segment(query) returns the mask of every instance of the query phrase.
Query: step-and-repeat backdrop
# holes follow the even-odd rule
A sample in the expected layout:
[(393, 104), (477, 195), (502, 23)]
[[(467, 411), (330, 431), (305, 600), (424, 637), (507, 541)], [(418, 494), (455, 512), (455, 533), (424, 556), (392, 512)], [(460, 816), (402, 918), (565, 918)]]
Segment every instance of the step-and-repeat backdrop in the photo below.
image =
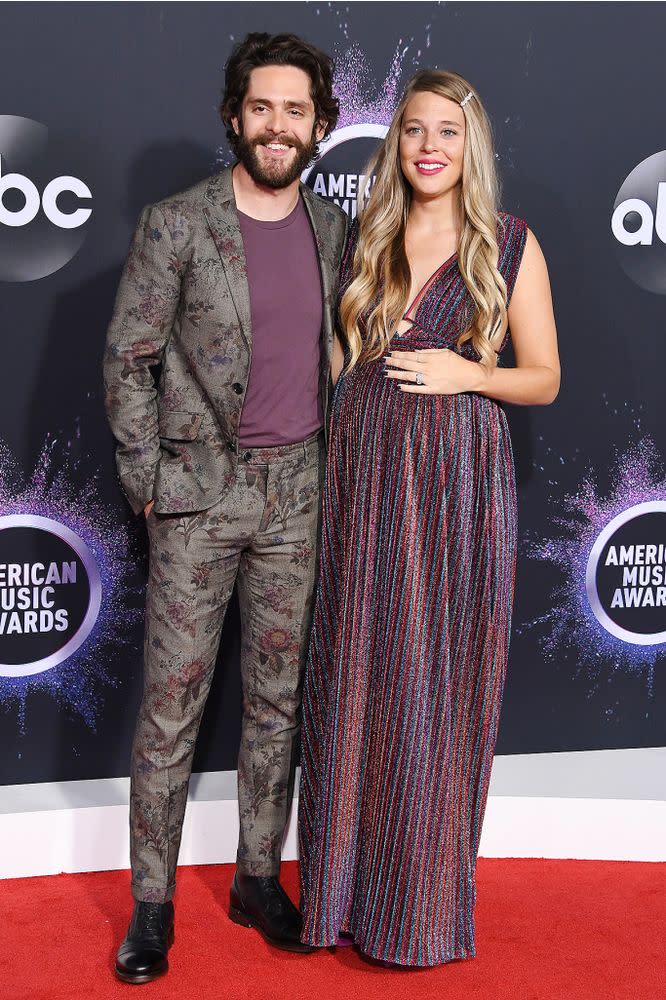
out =
[[(112, 442), (103, 411), (100, 368), (104, 337), (129, 237), (142, 206), (186, 187), (230, 161), (217, 111), (224, 63), (234, 43), (250, 30), (295, 31), (335, 55), (340, 124), (305, 182), (354, 216), (365, 163), (384, 134), (403, 85), (418, 66), (450, 67), (466, 75), (482, 94), (494, 122), (505, 210), (525, 218), (542, 243), (552, 278), (564, 373), (560, 397), (550, 408), (509, 408), (520, 493), (520, 552), (511, 658), (499, 743), (501, 753), (664, 745), (666, 741), (666, 499), (663, 382), (666, 369), (666, 138), (663, 127), (665, 9), (653, 4), (218, 3), (3, 4), (0, 14), (0, 290), (2, 345), (0, 376), (0, 782), (15, 783), (125, 775), (141, 682), (142, 604), (146, 573), (146, 528), (127, 508), (116, 481)], [(232, 606), (195, 763), (197, 771), (234, 768), (239, 732), (239, 622)]]

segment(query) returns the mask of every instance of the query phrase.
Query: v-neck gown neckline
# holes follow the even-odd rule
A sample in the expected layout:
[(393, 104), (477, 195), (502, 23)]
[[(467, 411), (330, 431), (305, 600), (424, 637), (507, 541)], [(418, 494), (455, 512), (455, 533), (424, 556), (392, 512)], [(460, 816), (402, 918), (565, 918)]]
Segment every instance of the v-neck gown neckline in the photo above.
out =
[(427, 293), (429, 288), (447, 267), (455, 260), (457, 261), (458, 253), (456, 249), (451, 255), (436, 268), (423, 284), (415, 296), (413, 297), (403, 315), (403, 319), (410, 319), (410, 314), (415, 307), (417, 312), (421, 301)]

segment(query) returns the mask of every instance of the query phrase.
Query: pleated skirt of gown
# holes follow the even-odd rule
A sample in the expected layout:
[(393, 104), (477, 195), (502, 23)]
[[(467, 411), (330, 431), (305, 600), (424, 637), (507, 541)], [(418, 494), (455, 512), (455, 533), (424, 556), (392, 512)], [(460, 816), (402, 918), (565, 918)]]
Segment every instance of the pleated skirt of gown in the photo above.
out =
[[(373, 958), (403, 965), (428, 966), (474, 955), (475, 866), (496, 738), (507, 656), (515, 568), (516, 506), (512, 454), (505, 414), (497, 403), (480, 395), (420, 396), (402, 393), (383, 373), (383, 360), (359, 366), (339, 381), (334, 398), (324, 500), (321, 568), (304, 689), (299, 827), (304, 940), (318, 946), (334, 945), (340, 932), (350, 933), (361, 950)], [(434, 346), (412, 339), (412, 348)]]

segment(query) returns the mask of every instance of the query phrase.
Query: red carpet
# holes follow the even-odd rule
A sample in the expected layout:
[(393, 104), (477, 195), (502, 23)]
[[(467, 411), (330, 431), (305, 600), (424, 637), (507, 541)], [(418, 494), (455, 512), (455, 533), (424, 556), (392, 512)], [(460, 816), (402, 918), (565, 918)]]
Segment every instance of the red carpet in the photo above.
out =
[[(154, 1000), (361, 1000), (475, 1000), (663, 1000), (666, 996), (665, 954), (666, 864), (532, 860), (480, 860), (478, 874), (477, 959), (429, 970), (388, 969), (363, 959), (353, 948), (326, 950), (304, 957), (271, 950), (255, 932), (232, 925), (224, 912), (233, 866), (180, 868), (176, 913), (176, 943), (170, 952), (170, 974), (141, 988), (115, 982), (111, 959), (129, 918), (129, 880), (126, 871), (1, 881), (2, 946), (0, 952), (0, 996), (5, 1000), (52, 1000), (124, 998)], [(290, 862), (283, 867), (283, 879), (292, 896), (296, 889), (296, 865)]]

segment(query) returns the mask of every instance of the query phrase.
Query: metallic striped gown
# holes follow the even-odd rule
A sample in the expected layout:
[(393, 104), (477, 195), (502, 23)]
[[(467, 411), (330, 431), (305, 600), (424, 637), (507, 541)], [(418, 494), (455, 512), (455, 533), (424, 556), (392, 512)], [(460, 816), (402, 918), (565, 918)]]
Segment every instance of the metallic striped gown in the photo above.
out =
[[(516, 505), (511, 446), (504, 412), (496, 402), (471, 392), (452, 396), (404, 394), (383, 375), (383, 360), (362, 365), (338, 381), (334, 397), (324, 499), (321, 569), (304, 690), (299, 825), (304, 940), (318, 946), (332, 945), (346, 931), (366, 955), (400, 965), (428, 966), (474, 956), (475, 865), (497, 730), (508, 648), (515, 565)], [(393, 344), (408, 349), (453, 347), (470, 320), (471, 301), (453, 256), (430, 278), (414, 312), (412, 328)], [(500, 269), (511, 294), (525, 242), (526, 224), (512, 216), (499, 216)], [(349, 281), (354, 239), (343, 262), (342, 288)]]

